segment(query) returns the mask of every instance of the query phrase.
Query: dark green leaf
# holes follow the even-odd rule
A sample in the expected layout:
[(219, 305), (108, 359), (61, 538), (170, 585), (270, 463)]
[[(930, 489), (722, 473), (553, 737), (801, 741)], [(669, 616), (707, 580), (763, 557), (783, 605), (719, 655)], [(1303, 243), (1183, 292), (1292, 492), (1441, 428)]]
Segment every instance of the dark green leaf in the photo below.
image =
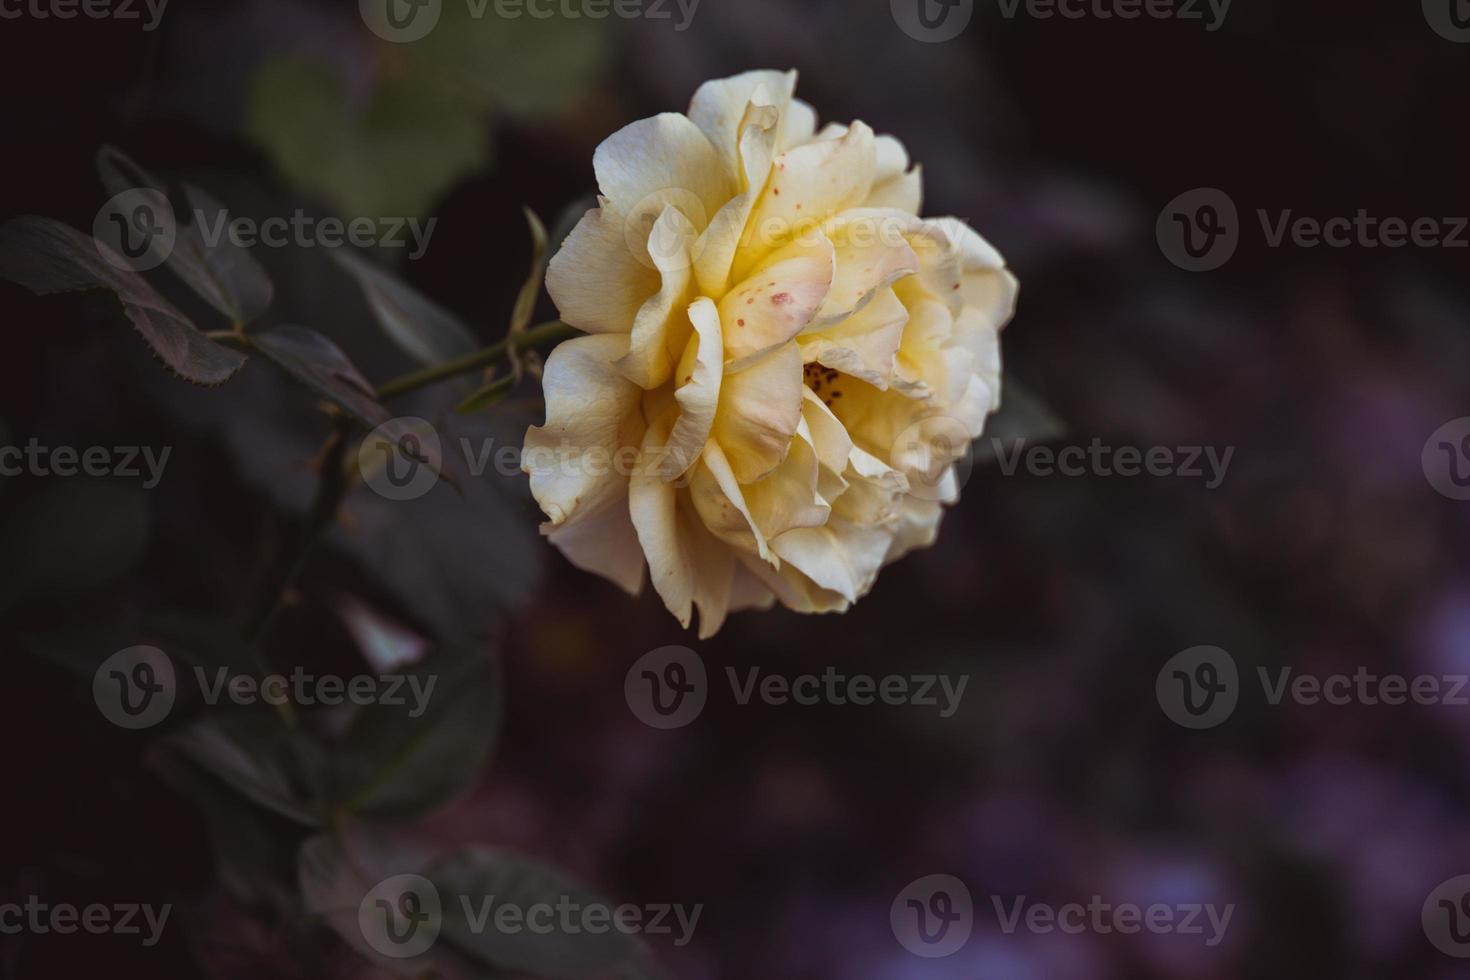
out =
[(474, 351), (477, 346), (474, 336), (459, 319), (376, 263), (349, 249), (334, 249), (331, 256), (357, 281), (378, 321), (390, 339), (423, 366), (434, 366)]
[[(337, 804), (359, 814), (380, 819), (407, 820), (437, 809), (474, 786), (488, 760), (500, 724), (500, 688), (496, 664), (487, 654), (447, 649), (397, 673), (407, 678), (399, 690), (407, 705), (374, 704), (363, 708), (332, 754)], [(427, 710), (413, 718), (415, 682), (427, 695)]]
[(286, 727), (279, 717), (265, 712), (238, 711), (206, 718), (162, 740), (157, 750), (189, 763), (228, 788), (264, 808), (306, 826), (320, 826), (319, 762), (311, 742)]
[[(229, 317), (233, 324), (242, 326), (254, 321), (268, 308), (273, 297), (273, 285), (264, 270), (249, 251), (234, 243), (223, 230), (230, 218), (222, 206), (203, 190), (183, 183), (184, 201), (189, 212), (181, 219), (176, 213), (177, 238), (165, 264), (196, 293), (214, 308)], [(97, 168), (107, 192), (115, 195), (131, 189), (148, 188), (168, 197), (167, 187), (116, 148), (106, 145), (98, 153)]]
[(181, 376), (196, 384), (217, 385), (231, 377), (246, 360), (243, 354), (210, 340), (192, 322), (155, 291), (140, 275), (125, 268), (122, 260), (105, 245), (53, 219), (25, 215), (0, 226), (0, 274), (40, 295), (96, 289), (110, 290), (122, 304), (124, 313), (158, 356)]
[[(422, 873), (437, 887), (443, 906), (443, 927), (439, 943), (446, 943), (467, 958), (492, 967), (539, 976), (572, 980), (597, 977), (645, 978), (663, 976), (642, 940), (609, 927), (606, 933), (560, 931), (560, 917), (553, 917), (553, 932), (529, 931), (503, 932), (495, 928), (494, 909), (507, 905), (524, 910), (539, 904), (607, 908), (610, 914), (617, 904), (596, 894), (592, 889), (566, 874), (514, 853), (478, 847), (461, 851), (434, 863)], [(479, 921), (489, 899), (489, 918)]]
[(432, 968), (435, 961), (434, 950), (413, 957), (395, 958), (382, 955), (367, 942), (359, 915), (364, 901), (379, 882), (395, 874), (411, 872), (412, 868), (387, 868), (356, 859), (340, 838), (329, 834), (308, 838), (301, 846), (297, 856), (298, 882), (307, 911), (320, 918), (353, 949), (378, 966), (404, 976), (426, 976)]
[(311, 329), (293, 325), (283, 326), (252, 336), (252, 345), (263, 355), (320, 396), (337, 405), (370, 429), (389, 421), (390, 413), (376, 398), (375, 391), (349, 359), (331, 340)]

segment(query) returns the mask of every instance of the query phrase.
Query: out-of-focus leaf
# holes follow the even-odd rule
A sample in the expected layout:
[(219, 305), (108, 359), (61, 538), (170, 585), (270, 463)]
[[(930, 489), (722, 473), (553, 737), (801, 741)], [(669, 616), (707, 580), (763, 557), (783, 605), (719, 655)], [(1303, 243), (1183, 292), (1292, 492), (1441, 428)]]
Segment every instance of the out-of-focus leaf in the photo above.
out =
[(389, 338), (414, 359), (425, 366), (433, 366), (474, 351), (477, 345), (474, 335), (457, 317), (417, 291), (386, 269), (350, 249), (332, 249), (332, 257), (358, 282), (375, 316)]
[(337, 405), (370, 429), (388, 421), (391, 413), (376, 399), (375, 390), (340, 348), (325, 336), (308, 328), (292, 325), (286, 325), (252, 336), (252, 343), (259, 352), (322, 397)]
[(554, 16), (505, 18), (473, 15), (470, 4), (444, 3), (438, 26), (421, 40), (399, 46), (412, 71), (484, 107), (528, 118), (557, 112), (588, 91), (600, 76), (609, 51), (608, 23), (585, 17)]
[(295, 904), (295, 855), (290, 843), (293, 835), (272, 824), (277, 822), (263, 811), (241, 805), (238, 796), (183, 755), (161, 743), (150, 749), (147, 764), (178, 793), (194, 802), (203, 813), (220, 881), (230, 892), (243, 901), (258, 905), (267, 904), (286, 911)]
[[(437, 809), (474, 785), (490, 756), (499, 725), (501, 697), (496, 663), (485, 653), (447, 649), (398, 673), (406, 679), (398, 691), (405, 704), (391, 705), (377, 703), (364, 707), (332, 753), (336, 801), (352, 812), (380, 819), (412, 819)], [(422, 695), (426, 704), (414, 703)]]
[[(265, 711), (241, 711), (205, 718), (163, 739), (157, 750), (189, 762), (219, 782), (258, 805), (307, 827), (321, 824), (319, 763), (311, 743), (285, 726), (281, 719)], [(213, 684), (216, 678), (211, 674), (208, 681)]]
[(490, 382), (460, 403), (456, 408), (456, 412), (463, 415), (470, 414), (488, 409), (502, 402), (515, 385), (515, 378), (508, 376)]
[[(610, 920), (615, 903), (596, 894), (591, 888), (561, 872), (511, 852), (476, 847), (457, 852), (434, 863), (422, 873), (434, 884), (443, 902), (443, 926), (439, 942), (448, 944), (469, 959), (492, 967), (550, 978), (648, 978), (665, 976), (641, 939), (611, 928), (600, 935), (589, 931), (563, 932), (554, 923), (551, 932), (523, 929), (517, 932), (502, 932), (493, 925), (496, 907), (511, 906), (524, 910), (540, 904), (607, 908)], [(477, 921), (488, 909), (489, 918)]]
[(488, 164), (490, 152), (487, 124), (481, 109), (406, 72), (380, 79), (364, 104), (350, 99), (342, 82), (329, 66), (291, 55), (266, 62), (251, 81), (246, 124), (248, 135), (267, 151), (283, 175), (297, 187), (328, 202), (344, 217), (405, 218), (426, 215), (443, 192), (456, 181)]
[(368, 943), (359, 917), (362, 904), (373, 889), (384, 878), (413, 872), (404, 868), (369, 866), (349, 853), (342, 840), (335, 836), (322, 835), (307, 839), (302, 843), (297, 856), (297, 873), (299, 886), (307, 912), (320, 918), (353, 949), (378, 966), (404, 976), (429, 976), (435, 961), (434, 949), (416, 956), (397, 958), (382, 955)]
[(246, 360), (243, 354), (214, 342), (153, 289), (141, 276), (124, 268), (122, 258), (110, 255), (108, 246), (53, 219), (25, 215), (0, 226), (0, 274), (40, 295), (96, 289), (108, 289), (118, 298), (127, 317), (158, 356), (182, 377), (197, 384), (218, 385), (232, 376)]
[[(235, 244), (224, 230), (230, 218), (224, 208), (202, 189), (183, 183), (184, 200), (188, 208), (188, 215), (175, 215), (177, 238), (165, 264), (196, 293), (214, 308), (229, 317), (233, 324), (242, 326), (254, 321), (268, 308), (273, 297), (273, 285), (262, 267), (248, 250)], [(168, 197), (167, 188), (114, 146), (103, 146), (97, 157), (98, 172), (108, 192), (115, 195), (131, 189), (148, 188)]]

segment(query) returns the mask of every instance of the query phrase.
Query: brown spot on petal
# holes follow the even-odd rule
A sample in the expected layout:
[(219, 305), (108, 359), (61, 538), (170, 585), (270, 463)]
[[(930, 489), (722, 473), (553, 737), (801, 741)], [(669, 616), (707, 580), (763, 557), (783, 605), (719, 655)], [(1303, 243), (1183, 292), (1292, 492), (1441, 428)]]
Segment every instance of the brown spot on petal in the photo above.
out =
[(773, 295), (771, 299), (772, 304), (779, 306), (786, 305), (792, 302), (793, 298), (789, 292), (783, 292)]

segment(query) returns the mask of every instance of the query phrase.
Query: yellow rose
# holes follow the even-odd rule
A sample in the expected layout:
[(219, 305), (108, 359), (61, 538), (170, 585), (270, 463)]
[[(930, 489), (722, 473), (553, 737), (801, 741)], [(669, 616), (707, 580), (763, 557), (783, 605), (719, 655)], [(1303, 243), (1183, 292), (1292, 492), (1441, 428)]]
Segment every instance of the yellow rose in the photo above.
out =
[(781, 603), (800, 612), (843, 611), (872, 587), (880, 567), (935, 539), (943, 504), (957, 498), (954, 464), (1000, 402), (999, 331), (1013, 311), (1018, 285), (995, 250), (958, 219), (920, 220), (921, 180), (901, 143), (859, 122), (817, 130), (814, 109), (793, 97), (796, 73), (757, 71), (701, 85), (687, 115), (668, 113), (633, 123), (607, 139), (593, 157), (601, 205), (584, 216), (550, 265), (546, 284), (565, 321), (589, 334), (560, 344), (547, 359), (544, 375), (547, 422), (528, 431), (522, 464), (548, 521), (542, 531), (575, 564), (638, 594), (647, 565), (655, 590), (686, 628), (697, 606), (701, 639), (715, 634), (730, 611)]

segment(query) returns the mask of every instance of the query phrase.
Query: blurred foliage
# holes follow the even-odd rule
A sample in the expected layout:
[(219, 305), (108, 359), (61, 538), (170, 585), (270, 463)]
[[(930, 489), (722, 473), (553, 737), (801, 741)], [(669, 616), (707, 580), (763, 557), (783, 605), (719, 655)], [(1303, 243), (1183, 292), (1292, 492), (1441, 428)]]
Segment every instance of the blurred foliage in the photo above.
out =
[(283, 175), (299, 189), (329, 203), (342, 215), (376, 217), (425, 216), (454, 183), (491, 163), (490, 125), (500, 114), (530, 119), (560, 111), (588, 90), (606, 60), (606, 32), (601, 23), (584, 18), (499, 18), (488, 5), (477, 18), (465, 3), (445, 3), (437, 26), (423, 39), (400, 45), (373, 39), (376, 65), (365, 91), (353, 91), (332, 64), (295, 53), (277, 55), (259, 67), (249, 89), (246, 134), (266, 151)]

